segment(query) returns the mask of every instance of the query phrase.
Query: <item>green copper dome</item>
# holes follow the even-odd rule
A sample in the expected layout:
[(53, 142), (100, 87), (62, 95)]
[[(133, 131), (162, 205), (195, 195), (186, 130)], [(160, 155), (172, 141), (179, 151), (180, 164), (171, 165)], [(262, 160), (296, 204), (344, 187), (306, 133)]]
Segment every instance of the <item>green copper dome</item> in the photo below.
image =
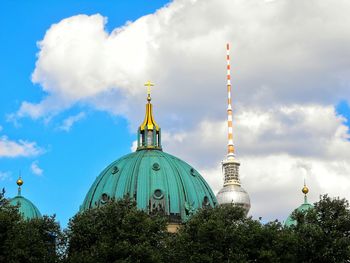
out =
[(21, 187), (24, 183), (21, 177), (21, 175), (16, 182), (18, 186), (18, 195), (10, 200), (10, 205), (17, 206), (18, 206), (19, 212), (25, 219), (30, 219), (39, 218), (42, 216), (41, 215), (37, 207), (29, 200), (25, 198), (21, 195)]
[[(303, 203), (303, 204), (299, 206), (296, 210), (300, 212), (304, 212), (314, 207), (312, 206), (314, 205), (307, 203)], [(293, 220), (291, 216), (292, 215), (289, 215), (285, 223), (285, 227), (286, 226), (290, 227), (288, 226), (296, 225), (296, 220)]]
[(145, 119), (138, 129), (137, 144), (137, 151), (122, 157), (106, 167), (96, 179), (86, 196), (84, 201), (80, 208), (80, 211), (104, 205), (108, 200), (129, 197), (135, 200), (138, 208), (143, 210), (150, 214), (158, 212), (162, 213), (168, 216), (170, 222), (178, 223), (184, 221), (198, 209), (204, 207), (214, 207), (217, 202), (214, 194), (204, 179), (195, 169), (185, 162), (176, 157), (162, 151), (161, 140), (161, 129), (155, 121), (153, 116), (150, 92), (150, 88), (154, 84), (147, 82), (148, 92)]
[[(313, 205), (309, 203), (308, 202), (307, 198), (307, 194), (309, 191), (309, 190), (304, 183), (304, 186), (302, 190), (302, 191), (304, 194), (304, 203), (297, 208), (296, 211), (300, 212), (304, 212), (308, 210), (313, 208)], [(289, 227), (297, 224), (296, 220), (292, 219), (292, 214), (290, 214), (285, 222), (285, 226)]]
[(216, 205), (216, 199), (212, 191), (201, 175), (193, 168), (190, 165), (176, 157), (159, 150), (153, 149), (143, 149), (122, 157), (112, 163), (106, 168), (101, 173), (97, 178), (87, 194), (83, 203), (80, 208), (80, 212), (93, 207), (98, 207), (102, 205), (112, 198), (117, 199), (128, 196), (135, 199), (138, 208), (150, 213), (158, 211), (162, 212), (170, 217), (170, 221), (184, 221), (196, 210), (200, 208), (210, 206), (212, 207)]
[(29, 200), (22, 196), (18, 195), (10, 200), (10, 204), (14, 206), (18, 205), (20, 214), (26, 219), (40, 218), (41, 216), (41, 214), (37, 207)]

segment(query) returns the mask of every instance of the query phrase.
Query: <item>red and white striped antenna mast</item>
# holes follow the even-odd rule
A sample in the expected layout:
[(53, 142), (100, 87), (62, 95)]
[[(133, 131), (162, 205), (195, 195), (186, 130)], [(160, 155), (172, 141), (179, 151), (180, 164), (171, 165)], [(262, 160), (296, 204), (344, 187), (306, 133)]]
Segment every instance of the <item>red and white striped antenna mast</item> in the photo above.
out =
[(233, 136), (233, 131), (232, 120), (233, 122), (232, 113), (231, 93), (231, 79), (230, 60), (230, 46), (228, 42), (226, 45), (227, 57), (226, 55), (227, 65), (227, 86), (228, 100), (227, 113), (228, 117), (227, 121), (228, 127), (228, 143), (227, 147), (228, 151), (227, 157), (232, 159), (235, 155), (234, 151)]

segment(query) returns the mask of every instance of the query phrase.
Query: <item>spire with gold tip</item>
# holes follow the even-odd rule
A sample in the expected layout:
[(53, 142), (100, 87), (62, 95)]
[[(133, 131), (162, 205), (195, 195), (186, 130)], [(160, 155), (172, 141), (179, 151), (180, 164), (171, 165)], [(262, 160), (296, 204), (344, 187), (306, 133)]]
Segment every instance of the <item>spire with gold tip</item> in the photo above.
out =
[(161, 150), (161, 137), (160, 128), (158, 124), (156, 123), (154, 119), (152, 106), (151, 101), (151, 88), (155, 85), (149, 81), (144, 84), (147, 88), (147, 100), (145, 116), (143, 123), (140, 126), (138, 130), (138, 145), (137, 150), (148, 149), (157, 149)]

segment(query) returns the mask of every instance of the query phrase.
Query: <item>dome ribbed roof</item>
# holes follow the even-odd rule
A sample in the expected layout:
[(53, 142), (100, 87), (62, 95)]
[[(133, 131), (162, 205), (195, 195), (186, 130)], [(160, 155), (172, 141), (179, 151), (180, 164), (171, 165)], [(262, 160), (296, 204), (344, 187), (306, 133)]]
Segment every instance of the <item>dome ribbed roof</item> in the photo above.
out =
[[(314, 206), (307, 201), (307, 197), (305, 195), (304, 199), (304, 203), (301, 205), (296, 209), (295, 210), (299, 212), (304, 212), (308, 210), (313, 208)], [(292, 219), (292, 214), (290, 214), (287, 219), (285, 223), (283, 224), (286, 226), (295, 226), (297, 224), (296, 220)]]
[[(300, 212), (304, 212), (308, 210), (313, 208), (313, 205), (308, 203), (303, 203), (303, 204), (299, 206), (296, 210), (296, 211)], [(297, 221), (292, 219), (292, 214), (290, 214), (285, 222), (285, 226), (289, 226), (296, 225)]]
[(201, 175), (193, 168), (190, 165), (176, 157), (159, 150), (153, 149), (143, 149), (122, 157), (112, 163), (102, 171), (93, 184), (87, 194), (83, 203), (80, 208), (80, 212), (95, 207), (99, 207), (111, 199), (119, 199), (128, 196), (135, 199), (138, 208), (150, 213), (160, 211), (169, 216), (171, 221), (181, 221), (185, 220), (197, 209), (208, 206), (214, 207), (217, 201), (212, 191)]
[(22, 196), (19, 196), (19, 195), (11, 199), (10, 200), (10, 204), (14, 206), (18, 205), (20, 214), (26, 219), (40, 218), (41, 216), (41, 214), (37, 207), (29, 200)]

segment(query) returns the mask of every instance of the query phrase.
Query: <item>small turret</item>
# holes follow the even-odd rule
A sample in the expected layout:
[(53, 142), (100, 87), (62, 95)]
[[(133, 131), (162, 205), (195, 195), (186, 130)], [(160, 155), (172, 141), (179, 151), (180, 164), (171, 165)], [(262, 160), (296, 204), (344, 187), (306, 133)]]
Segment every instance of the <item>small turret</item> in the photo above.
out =
[(18, 206), (19, 211), (22, 216), (26, 219), (40, 218), (41, 214), (37, 207), (29, 200), (22, 196), (21, 192), (21, 188), (24, 182), (21, 177), (20, 175), (16, 182), (18, 186), (18, 195), (10, 200), (10, 204), (14, 206)]
[[(304, 180), (304, 185), (301, 191), (304, 195), (304, 203), (297, 208), (296, 210), (302, 212), (306, 211), (314, 207), (313, 206), (313, 205), (309, 203), (308, 204), (307, 196), (309, 189), (306, 185), (305, 181)], [(289, 226), (296, 225), (296, 221), (292, 219), (292, 214), (290, 214), (285, 222), (285, 226)]]

